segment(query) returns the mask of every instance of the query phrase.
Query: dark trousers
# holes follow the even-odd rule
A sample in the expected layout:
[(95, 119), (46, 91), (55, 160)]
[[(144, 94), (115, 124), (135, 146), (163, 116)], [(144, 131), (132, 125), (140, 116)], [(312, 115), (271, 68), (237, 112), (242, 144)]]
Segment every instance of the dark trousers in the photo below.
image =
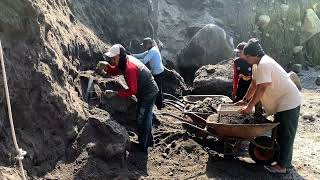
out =
[(276, 113), (274, 117), (275, 118), (275, 122), (280, 122), (280, 123), (277, 130), (277, 137), (276, 139), (278, 144), (280, 148), (280, 152), (279, 157), (277, 162), (278, 164), (287, 168), (291, 167), (292, 156), (293, 150), (293, 145), (298, 123), (300, 111), (300, 106), (296, 107), (296, 108), (289, 110)]
[(137, 115), (137, 125), (138, 137), (139, 145), (142, 151), (147, 152), (148, 147), (150, 146), (153, 140), (152, 132), (152, 128), (153, 112), (152, 113), (153, 107), (157, 96), (156, 94), (153, 98), (147, 99), (138, 100)]
[(161, 73), (157, 75), (153, 75), (156, 83), (158, 87), (159, 91), (157, 96), (155, 104), (157, 108), (157, 109), (161, 110), (161, 109), (163, 106), (163, 95), (162, 88), (163, 78), (164, 72)]
[(251, 83), (251, 81), (247, 81), (240, 79), (238, 83), (237, 92), (237, 96), (235, 100), (233, 101), (237, 102), (243, 99), (243, 98), (247, 92), (248, 89)]

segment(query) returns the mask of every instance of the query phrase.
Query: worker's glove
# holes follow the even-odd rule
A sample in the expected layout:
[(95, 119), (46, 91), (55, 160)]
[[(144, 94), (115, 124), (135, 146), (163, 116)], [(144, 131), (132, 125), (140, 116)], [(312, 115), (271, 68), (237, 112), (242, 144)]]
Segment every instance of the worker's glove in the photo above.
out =
[(111, 90), (106, 90), (104, 93), (104, 95), (108, 98), (110, 98), (115, 96), (119, 93), (117, 91)]
[(106, 61), (99, 61), (96, 67), (97, 70), (101, 71), (105, 69), (107, 65), (108, 67), (109, 65), (110, 64)]

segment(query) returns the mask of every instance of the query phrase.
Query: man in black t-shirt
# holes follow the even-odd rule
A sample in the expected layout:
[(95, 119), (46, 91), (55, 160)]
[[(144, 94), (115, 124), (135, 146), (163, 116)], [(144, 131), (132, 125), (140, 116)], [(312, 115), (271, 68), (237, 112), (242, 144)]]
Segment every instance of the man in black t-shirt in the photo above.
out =
[(252, 75), (252, 65), (248, 64), (244, 59), (247, 57), (243, 54), (243, 50), (246, 44), (245, 42), (240, 42), (234, 51), (236, 52), (238, 57), (234, 61), (234, 71), (233, 86), (232, 97), (234, 101), (235, 102), (236, 102), (242, 99), (245, 95), (251, 83)]

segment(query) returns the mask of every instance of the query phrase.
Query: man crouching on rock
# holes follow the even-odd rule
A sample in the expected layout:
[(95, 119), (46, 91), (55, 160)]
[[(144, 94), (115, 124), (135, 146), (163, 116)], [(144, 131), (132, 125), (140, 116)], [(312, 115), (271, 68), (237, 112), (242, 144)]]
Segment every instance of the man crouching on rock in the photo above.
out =
[(114, 44), (110, 49), (110, 51), (104, 54), (112, 59), (112, 65), (106, 62), (99, 62), (97, 66), (98, 70), (114, 76), (122, 74), (125, 78), (128, 88), (123, 90), (116, 91), (110, 90), (105, 90), (105, 96), (108, 97), (117, 96), (125, 98), (135, 95), (138, 100), (137, 118), (138, 132), (138, 136), (139, 146), (143, 152), (147, 152), (148, 147), (152, 144), (153, 140), (152, 131), (153, 108), (159, 90), (155, 81), (151, 73), (146, 66), (134, 57), (126, 54), (126, 50), (123, 46), (119, 44)]
[(242, 113), (246, 114), (250, 113), (255, 105), (261, 100), (262, 104), (268, 115), (274, 115), (274, 122), (280, 122), (277, 132), (277, 142), (280, 148), (280, 154), (276, 165), (264, 167), (271, 173), (286, 173), (287, 168), (291, 167), (294, 140), (298, 123), (301, 101), (301, 96), (298, 89), (282, 67), (272, 58), (265, 54), (258, 40), (253, 38), (249, 40), (247, 45), (244, 48), (245, 59), (248, 63), (253, 65), (253, 79), (248, 91), (242, 100), (248, 102), (247, 106), (243, 109)]

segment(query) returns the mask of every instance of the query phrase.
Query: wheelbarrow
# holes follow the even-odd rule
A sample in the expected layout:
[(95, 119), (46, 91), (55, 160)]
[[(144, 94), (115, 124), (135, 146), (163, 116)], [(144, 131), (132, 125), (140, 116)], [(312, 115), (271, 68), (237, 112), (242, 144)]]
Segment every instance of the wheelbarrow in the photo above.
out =
[[(178, 116), (171, 113), (160, 113), (163, 115), (167, 115), (175, 118), (181, 121), (182, 125), (189, 131), (190, 131), (196, 135), (205, 138), (209, 136), (215, 137), (219, 139), (224, 140), (224, 155), (231, 155), (236, 156), (240, 149), (243, 141), (249, 141), (249, 154), (252, 159), (258, 164), (270, 164), (275, 161), (279, 154), (279, 149), (275, 139), (276, 137), (277, 127), (280, 123), (274, 123), (250, 124), (224, 124), (210, 121), (194, 113), (190, 112), (183, 118)], [(271, 131), (272, 131), (271, 136), (264, 136)]]

